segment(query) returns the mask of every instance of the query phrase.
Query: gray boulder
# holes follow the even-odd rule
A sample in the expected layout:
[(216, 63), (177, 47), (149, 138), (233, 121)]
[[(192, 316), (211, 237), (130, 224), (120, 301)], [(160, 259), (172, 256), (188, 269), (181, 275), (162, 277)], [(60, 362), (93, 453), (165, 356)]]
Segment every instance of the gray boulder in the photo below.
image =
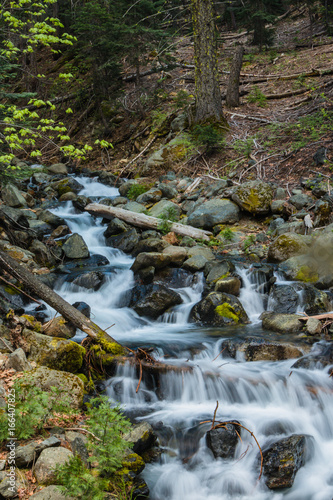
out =
[(48, 485), (56, 480), (54, 468), (58, 465), (63, 465), (67, 463), (72, 456), (73, 458), (73, 453), (67, 449), (62, 447), (56, 448), (50, 448), (43, 450), (36, 463), (34, 469), (34, 474), (39, 484)]
[(15, 458), (16, 462), (16, 466), (22, 468), (26, 467), (35, 461), (39, 455), (43, 450), (48, 448), (60, 446), (61, 442), (57, 437), (53, 436), (45, 440), (40, 443), (34, 441), (24, 446), (18, 446), (16, 449), (16, 454)]
[(75, 233), (69, 237), (64, 244), (62, 248), (64, 253), (67, 258), (72, 259), (81, 259), (89, 257), (89, 252), (88, 248), (81, 235)]
[(159, 269), (163, 268), (167, 266), (171, 263), (171, 256), (169, 255), (158, 252), (141, 252), (136, 258), (131, 268), (135, 273), (141, 269), (146, 268), (151, 266), (155, 268), (155, 269)]
[(74, 279), (72, 283), (78, 286), (88, 289), (92, 289), (95, 291), (97, 291), (105, 281), (105, 277), (103, 273), (100, 271), (89, 271), (91, 272), (81, 274), (80, 276)]
[(192, 272), (196, 272), (200, 271), (204, 269), (206, 264), (208, 261), (206, 257), (202, 255), (195, 255), (197, 256), (193, 256), (188, 259), (184, 261), (183, 266), (184, 269), (187, 269)]
[(168, 219), (179, 219), (181, 212), (181, 208), (176, 204), (168, 200), (161, 200), (152, 207), (149, 211), (149, 215), (155, 217), (164, 217)]
[(162, 197), (162, 192), (160, 189), (156, 188), (151, 188), (151, 189), (140, 195), (135, 200), (139, 203), (145, 204), (152, 203), (156, 203), (160, 201)]
[(156, 443), (157, 437), (151, 425), (147, 422), (143, 422), (133, 426), (131, 430), (128, 434), (124, 435), (124, 439), (129, 442), (133, 444), (132, 451), (140, 455), (144, 452), (152, 447)]
[(26, 207), (27, 205), (25, 198), (23, 196), (20, 191), (15, 185), (11, 184), (7, 184), (2, 188), (1, 193), (2, 198), (5, 204), (9, 206), (10, 207), (18, 208), (19, 207)]
[(106, 238), (106, 244), (114, 248), (121, 250), (126, 253), (130, 253), (136, 248), (139, 238), (137, 231), (133, 228), (120, 234), (112, 236)]
[(286, 260), (293, 256), (307, 253), (309, 247), (308, 246), (310, 243), (310, 237), (292, 233), (286, 233), (278, 237), (273, 241), (269, 247), (268, 252), (268, 262), (281, 262)]
[(302, 328), (302, 324), (300, 320), (299, 321), (300, 316), (293, 314), (286, 314), (271, 312), (265, 312), (261, 314), (262, 323), (262, 327), (267, 330), (271, 330), (283, 334), (296, 333), (300, 332)]
[(48, 172), (53, 174), (62, 175), (67, 175), (68, 171), (68, 170), (65, 164), (61, 163), (55, 163), (48, 167), (47, 168)]
[(240, 217), (240, 211), (238, 205), (227, 199), (213, 199), (202, 204), (191, 213), (188, 218), (188, 224), (194, 227), (209, 229), (218, 224), (233, 223), (237, 222)]
[(302, 208), (307, 206), (313, 203), (313, 199), (309, 196), (305, 194), (301, 193), (300, 194), (296, 194), (290, 197), (289, 199), (289, 203), (296, 207), (297, 210), (301, 210)]

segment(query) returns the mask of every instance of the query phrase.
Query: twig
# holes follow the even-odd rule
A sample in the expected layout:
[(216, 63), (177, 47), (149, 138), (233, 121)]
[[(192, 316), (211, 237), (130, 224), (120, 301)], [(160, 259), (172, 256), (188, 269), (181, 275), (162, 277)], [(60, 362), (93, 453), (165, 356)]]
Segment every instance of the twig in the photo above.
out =
[(217, 411), (219, 404), (217, 400), (216, 405), (214, 412), (212, 423), (211, 430), (214, 428), (216, 416)]
[(277, 122), (272, 121), (262, 118), (251, 116), (233, 112), (226, 110), (224, 110), (224, 112), (234, 116), (239, 116), (237, 117), (245, 118), (249, 120), (252, 120), (265, 123), (271, 124)]
[(139, 362), (140, 373), (139, 380), (136, 390), (136, 394), (137, 393), (140, 387), (142, 379), (142, 365), (141, 360), (138, 360)]
[(13, 350), (12, 347), (8, 344), (4, 338), (0, 337), (0, 339), (8, 349), (12, 352), (14, 352), (14, 348)]
[(223, 353), (226, 348), (225, 346), (219, 353), (212, 361), (215, 361), (220, 355), (221, 354)]
[(151, 141), (146, 145), (142, 151), (127, 164), (121, 171), (118, 177), (119, 178), (124, 171), (133, 163), (140, 157), (144, 154), (143, 153), (150, 147), (150, 145), (156, 140), (157, 136), (156, 134)]

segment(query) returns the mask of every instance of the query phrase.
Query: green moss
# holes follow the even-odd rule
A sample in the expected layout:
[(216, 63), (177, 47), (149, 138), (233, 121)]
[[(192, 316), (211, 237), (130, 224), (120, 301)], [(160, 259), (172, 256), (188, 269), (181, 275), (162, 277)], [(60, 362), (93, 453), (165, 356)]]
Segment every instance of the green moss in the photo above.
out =
[(304, 265), (305, 266), (301, 266), (301, 267), (297, 273), (296, 277), (296, 281), (297, 280), (304, 282), (308, 282), (313, 283), (317, 281), (318, 281), (319, 277), (317, 273), (308, 266)]
[(7, 293), (11, 295), (19, 295), (19, 292), (14, 288), (8, 285), (3, 289), (7, 292), (5, 293)]
[(42, 324), (38, 321), (36, 320), (34, 316), (23, 314), (22, 316), (27, 322), (27, 327), (39, 333), (41, 333), (42, 329)]
[(237, 313), (233, 307), (229, 304), (225, 302), (221, 305), (220, 305), (215, 308), (215, 312), (219, 315), (223, 317), (231, 319), (237, 323), (239, 322), (239, 317)]
[(97, 333), (97, 341), (98, 343), (106, 353), (108, 353), (112, 354), (116, 356), (119, 355), (123, 355), (125, 354), (125, 350), (121, 345), (116, 342), (108, 341), (105, 339), (104, 332), (101, 331)]
[(80, 373), (76, 375), (83, 381), (83, 382), (86, 387), (89, 383), (88, 378), (82, 373)]
[(213, 283), (219, 282), (218, 281), (226, 278), (229, 277), (230, 273), (231, 272), (228, 272), (220, 276), (214, 280), (213, 279)]
[(139, 455), (135, 453), (130, 453), (132, 454), (127, 455), (122, 462), (122, 467), (129, 470), (134, 472), (134, 473), (138, 474), (142, 471), (145, 466), (145, 464), (143, 460)]

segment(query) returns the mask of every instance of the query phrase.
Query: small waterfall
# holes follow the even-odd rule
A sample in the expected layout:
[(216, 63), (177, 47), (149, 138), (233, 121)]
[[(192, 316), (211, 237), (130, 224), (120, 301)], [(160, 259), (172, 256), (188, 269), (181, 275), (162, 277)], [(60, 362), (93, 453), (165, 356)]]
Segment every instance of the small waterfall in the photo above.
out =
[[(332, 452), (333, 440), (333, 406), (332, 383), (327, 370), (293, 369), (294, 360), (273, 362), (267, 361), (246, 362), (222, 357), (222, 343), (230, 330), (224, 328), (212, 330), (188, 323), (188, 315), (191, 308), (201, 297), (203, 281), (199, 274), (197, 282), (187, 281), (182, 288), (175, 289), (182, 297), (184, 302), (155, 322), (142, 318), (126, 306), (126, 295), (134, 285), (133, 274), (130, 269), (133, 259), (119, 251), (106, 246), (103, 235), (104, 229), (100, 221), (85, 214), (77, 214), (70, 203), (61, 205), (54, 212), (66, 219), (72, 231), (80, 233), (88, 244), (91, 254), (105, 255), (111, 264), (100, 268), (107, 278), (96, 293), (63, 280), (59, 281), (57, 289), (69, 303), (84, 299), (91, 307), (94, 321), (104, 328), (114, 324), (110, 332), (116, 339), (133, 347), (144, 345), (153, 345), (158, 358), (167, 362), (171, 369), (160, 375), (156, 390), (143, 379), (137, 392), (139, 377), (136, 367), (129, 363), (118, 367), (116, 375), (106, 382), (107, 393), (114, 404), (121, 403), (136, 421), (146, 419), (155, 427), (163, 453), (159, 461), (146, 466), (143, 475), (150, 488), (150, 500), (331, 500), (333, 496)], [(212, 419), (217, 399), (219, 403), (216, 420), (237, 420), (255, 435), (262, 448), (279, 439), (295, 434), (306, 434), (312, 436), (314, 445), (310, 460), (297, 472), (293, 488), (282, 491), (268, 490), (263, 479), (258, 483), (258, 449), (251, 435), (244, 431), (238, 444), (235, 459), (215, 459), (206, 444), (205, 434), (211, 425), (200, 423)], [(259, 314), (264, 310), (264, 300), (260, 292), (262, 283), (260, 273), (240, 266), (237, 270), (243, 282), (240, 299), (252, 322), (257, 323)], [(94, 180), (78, 178), (85, 188), (80, 192), (90, 197), (115, 196), (114, 188), (104, 188)], [(252, 325), (242, 327), (241, 333), (253, 335)]]
[(259, 323), (259, 317), (264, 310), (264, 299), (262, 294), (258, 292), (258, 287), (264, 283), (264, 279), (260, 280), (260, 276), (250, 268), (236, 266), (236, 270), (238, 274), (242, 280), (242, 287), (240, 291), (239, 299), (243, 306), (249, 318), (252, 323)]

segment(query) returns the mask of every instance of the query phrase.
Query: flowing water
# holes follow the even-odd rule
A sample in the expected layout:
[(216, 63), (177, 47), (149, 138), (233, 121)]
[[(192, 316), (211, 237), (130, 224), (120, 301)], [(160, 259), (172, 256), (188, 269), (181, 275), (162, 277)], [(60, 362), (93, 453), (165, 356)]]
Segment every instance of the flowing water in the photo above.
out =
[[(68, 302), (85, 301), (91, 306), (93, 320), (105, 329), (114, 324), (110, 332), (118, 341), (132, 347), (143, 345), (155, 346), (155, 356), (162, 360), (166, 358), (169, 364), (191, 368), (186, 371), (171, 371), (161, 375), (159, 387), (154, 389), (142, 383), (137, 394), (138, 375), (131, 365), (119, 366), (116, 376), (106, 382), (107, 392), (111, 399), (120, 402), (128, 414), (137, 416), (136, 420), (146, 419), (155, 427), (163, 453), (158, 462), (147, 465), (143, 475), (150, 489), (150, 499), (158, 500), (331, 500), (333, 496), (333, 403), (332, 382), (327, 369), (290, 369), (295, 360), (275, 362), (246, 362), (240, 357), (235, 360), (223, 356), (221, 344), (227, 337), (263, 335), (258, 318), (264, 307), (263, 297), (256, 290), (257, 283), (246, 268), (237, 269), (244, 282), (240, 298), (252, 322), (248, 327), (216, 329), (199, 327), (188, 323), (190, 309), (200, 298), (202, 290), (202, 276), (198, 275), (196, 280), (190, 279), (182, 289), (177, 289), (183, 299), (183, 304), (156, 321), (141, 318), (127, 306), (129, 292), (135, 283), (130, 269), (133, 259), (120, 252), (105, 245), (101, 221), (86, 214), (77, 213), (69, 203), (60, 205), (54, 212), (66, 219), (71, 231), (82, 235), (89, 247), (91, 253), (105, 256), (109, 261), (108, 266), (98, 267), (106, 274), (106, 280), (98, 291), (87, 290), (60, 279), (56, 289)], [(210, 424), (200, 422), (212, 419), (217, 401), (219, 405), (216, 415), (217, 420), (237, 420), (254, 434), (262, 448), (292, 434), (304, 434), (313, 436), (313, 448), (304, 467), (299, 470), (292, 488), (277, 492), (268, 489), (263, 480), (258, 482), (259, 469), (258, 465), (259, 453), (254, 438), (244, 430), (233, 460), (215, 459), (205, 443), (205, 432), (210, 428)], [(117, 191), (86, 178), (79, 178), (84, 187), (81, 193), (93, 197), (117, 196)]]

